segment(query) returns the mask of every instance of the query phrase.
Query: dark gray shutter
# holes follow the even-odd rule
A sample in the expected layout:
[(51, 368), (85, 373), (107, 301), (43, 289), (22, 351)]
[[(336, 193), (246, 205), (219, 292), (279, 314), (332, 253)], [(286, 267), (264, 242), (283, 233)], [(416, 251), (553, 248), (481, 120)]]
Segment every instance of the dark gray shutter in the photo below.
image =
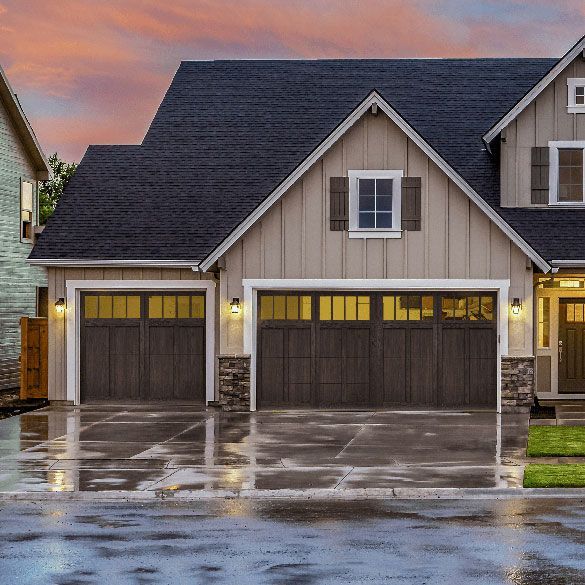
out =
[(547, 204), (549, 201), (549, 147), (533, 147), (531, 155), (531, 203), (536, 204)]
[(335, 231), (349, 230), (349, 177), (330, 177), (330, 230)]
[(401, 226), (402, 230), (417, 231), (421, 230), (421, 177), (403, 177), (401, 187)]

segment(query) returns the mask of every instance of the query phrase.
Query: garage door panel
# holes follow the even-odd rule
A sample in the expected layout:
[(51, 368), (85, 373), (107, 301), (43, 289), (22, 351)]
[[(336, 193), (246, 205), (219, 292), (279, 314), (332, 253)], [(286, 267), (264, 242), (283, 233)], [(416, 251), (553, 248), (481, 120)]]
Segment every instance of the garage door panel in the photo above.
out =
[(493, 328), (480, 328), (476, 329), (469, 329), (468, 348), (468, 354), (470, 359), (484, 358), (495, 359), (497, 354), (496, 335)]
[(342, 384), (320, 384), (318, 391), (318, 405), (323, 406), (329, 406), (337, 404), (340, 404), (342, 396)]
[(173, 396), (174, 390), (174, 360), (172, 355), (156, 355), (151, 353), (149, 357), (149, 377), (148, 398), (152, 400), (161, 400), (168, 399)]
[(140, 394), (140, 354), (130, 354), (111, 355), (110, 360), (110, 398), (117, 400), (122, 400), (129, 398), (133, 400), (138, 398)]
[(358, 357), (369, 358), (370, 352), (370, 329), (360, 329), (353, 328), (349, 329), (343, 330), (343, 342), (342, 357), (347, 358)]
[(343, 359), (343, 371), (345, 384), (363, 384), (369, 382), (370, 368), (370, 362), (369, 358), (348, 358)]
[(109, 327), (93, 326), (91, 327), (86, 327), (84, 333), (84, 367), (82, 371), (82, 400), (103, 400), (110, 397), (109, 381), (110, 359), (110, 340)]
[(342, 380), (342, 366), (341, 359), (336, 357), (334, 358), (328, 358), (322, 357), (318, 359), (319, 367), (319, 382), (322, 384), (340, 384)]
[(284, 383), (283, 358), (263, 357), (261, 361), (262, 372), (261, 377), (261, 387), (262, 389), (261, 402), (266, 402), (272, 404), (282, 403), (284, 400)]
[(343, 329), (339, 328), (326, 328), (322, 327), (319, 332), (318, 345), (318, 355), (322, 358), (341, 358), (343, 349)]
[(117, 355), (140, 355), (140, 328), (137, 326), (114, 326), (109, 328), (110, 332), (110, 353)]
[(201, 355), (175, 355), (175, 383), (173, 397), (178, 400), (187, 400), (193, 397), (203, 399), (205, 395), (204, 378), (205, 356)]
[(312, 363), (310, 357), (305, 358), (288, 358), (288, 380), (289, 384), (308, 384), (310, 385), (312, 377)]
[(310, 405), (311, 401), (311, 384), (300, 384), (292, 383), (288, 385), (288, 402), (294, 405), (302, 406), (306, 405)]
[[(258, 346), (261, 353), (270, 352), (282, 357), (282, 363), (269, 365), (264, 361), (259, 361), (261, 386), (259, 393), (271, 393), (264, 383), (270, 376), (264, 368), (274, 367), (284, 371), (282, 400), (298, 404), (310, 395), (310, 404), (318, 406), (351, 406), (375, 407), (385, 404), (456, 407), (474, 405), (495, 405), (497, 381), (497, 331), (493, 307), (497, 307), (493, 293), (441, 292), (399, 292), (365, 292), (369, 301), (367, 314), (362, 312), (363, 321), (359, 320), (353, 306), (355, 295), (323, 292), (302, 294), (311, 297), (312, 306), (316, 308), (305, 328), (296, 315), (288, 324), (281, 310), (278, 322), (287, 332), (282, 340), (276, 341), (260, 316)], [(303, 399), (299, 395), (301, 385), (307, 393)]]
[(362, 384), (346, 383), (343, 385), (342, 396), (342, 403), (345, 405), (353, 405), (368, 404), (370, 403), (369, 384)]
[(288, 356), (291, 358), (310, 358), (311, 354), (311, 328), (301, 329), (294, 328), (287, 331), (288, 335)]
[(282, 358), (284, 355), (284, 340), (285, 330), (281, 329), (265, 329), (262, 333), (262, 338), (261, 353), (264, 358), (270, 358), (277, 357)]
[(497, 398), (494, 389), (497, 383), (497, 369), (493, 359), (485, 359), (480, 358), (469, 360), (469, 390), (469, 403), (472, 404), (488, 406), (496, 406)]
[(183, 326), (185, 325), (175, 327), (174, 336), (174, 350), (175, 354), (188, 355), (204, 355), (205, 351), (205, 328), (199, 325), (193, 326)]

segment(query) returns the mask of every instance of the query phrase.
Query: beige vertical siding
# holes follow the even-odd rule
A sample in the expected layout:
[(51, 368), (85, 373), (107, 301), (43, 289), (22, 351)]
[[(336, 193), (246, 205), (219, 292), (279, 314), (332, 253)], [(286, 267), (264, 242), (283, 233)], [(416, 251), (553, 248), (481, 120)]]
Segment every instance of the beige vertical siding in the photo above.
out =
[[(367, 114), (347, 134), (290, 189), (225, 256), (226, 268), (221, 274), (221, 353), (238, 353), (242, 351), (242, 318), (229, 315), (229, 302), (232, 297), (243, 297), (242, 278), (470, 278), (511, 279), (511, 295), (521, 297), (525, 309), (520, 317), (510, 317), (510, 353), (514, 355), (532, 355), (531, 311), (532, 273), (525, 256), (483, 212), (386, 116)], [(349, 239), (348, 233), (329, 230), (329, 177), (347, 175), (348, 169), (405, 169), (407, 176), (422, 176), (422, 231), (404, 233), (401, 239)]]
[(585, 77), (585, 61), (579, 57), (567, 66), (565, 71), (552, 83), (513, 121), (507, 126), (502, 135), (506, 140), (501, 145), (501, 200), (503, 206), (514, 207), (522, 207), (531, 206), (531, 148), (535, 146), (546, 147), (551, 140), (585, 140), (585, 114), (571, 114), (567, 112), (568, 95), (567, 78)]
[(49, 306), (49, 400), (66, 400), (66, 366), (67, 362), (66, 347), (65, 322), (64, 316), (55, 312), (54, 307), (55, 300), (66, 296), (66, 281), (75, 280), (186, 280), (213, 279), (213, 275), (196, 273), (189, 269), (163, 268), (48, 268)]

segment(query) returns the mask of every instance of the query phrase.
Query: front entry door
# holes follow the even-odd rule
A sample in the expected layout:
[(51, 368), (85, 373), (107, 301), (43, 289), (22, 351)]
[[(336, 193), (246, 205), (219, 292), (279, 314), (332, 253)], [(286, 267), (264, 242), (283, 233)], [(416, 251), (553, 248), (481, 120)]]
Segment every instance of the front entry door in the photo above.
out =
[(575, 299), (566, 298), (559, 301), (559, 326), (558, 361), (559, 393), (585, 393), (585, 299), (573, 298)]

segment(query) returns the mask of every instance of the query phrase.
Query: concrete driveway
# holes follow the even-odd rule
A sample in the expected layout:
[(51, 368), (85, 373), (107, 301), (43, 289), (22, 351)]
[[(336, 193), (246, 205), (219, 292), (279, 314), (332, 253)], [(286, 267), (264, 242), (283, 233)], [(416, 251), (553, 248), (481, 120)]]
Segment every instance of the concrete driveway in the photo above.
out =
[(102, 405), (75, 407), (51, 407), (0, 421), (0, 492), (136, 490), (222, 490), (337, 489), (416, 487), (435, 488), (480, 487), (521, 487), (528, 421), (528, 415), (498, 415), (490, 412), (312, 411), (241, 413), (221, 413), (195, 405)]

